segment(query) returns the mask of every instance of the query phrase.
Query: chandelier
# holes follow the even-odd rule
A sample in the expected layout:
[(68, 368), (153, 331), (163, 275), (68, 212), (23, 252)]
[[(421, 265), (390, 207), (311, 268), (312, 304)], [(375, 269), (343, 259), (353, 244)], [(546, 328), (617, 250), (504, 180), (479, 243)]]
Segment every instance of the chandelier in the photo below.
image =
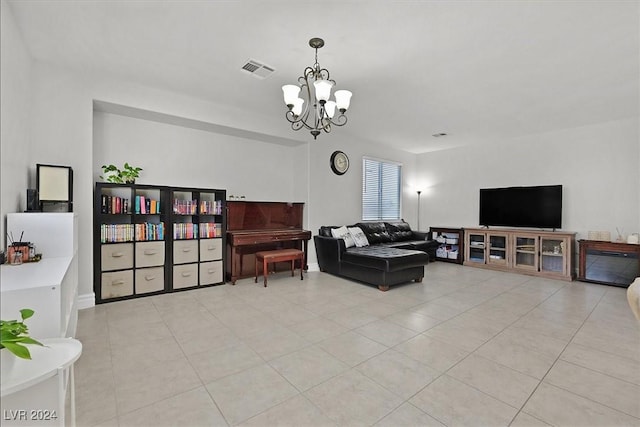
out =
[[(315, 140), (322, 131), (329, 133), (332, 125), (343, 126), (348, 122), (345, 113), (349, 107), (352, 92), (345, 90), (338, 90), (334, 92), (335, 101), (329, 99), (331, 95), (331, 91), (336, 82), (330, 78), (329, 71), (324, 68), (320, 68), (318, 61), (318, 49), (324, 47), (324, 40), (320, 38), (312, 38), (308, 43), (315, 51), (315, 62), (313, 67), (308, 67), (304, 70), (304, 74), (298, 78), (299, 85), (286, 85), (282, 87), (284, 95), (284, 101), (288, 108), (285, 117), (291, 124), (292, 130), (309, 129)], [(305, 89), (302, 94), (306, 99), (300, 96), (301, 89)], [(339, 113), (336, 117), (336, 109)], [(313, 92), (311, 88), (313, 84)]]

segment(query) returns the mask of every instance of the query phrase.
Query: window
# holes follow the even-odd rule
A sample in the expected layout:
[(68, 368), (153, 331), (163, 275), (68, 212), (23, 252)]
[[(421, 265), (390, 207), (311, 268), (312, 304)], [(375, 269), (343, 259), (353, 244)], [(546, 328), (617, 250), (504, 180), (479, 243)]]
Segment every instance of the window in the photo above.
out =
[(401, 173), (401, 164), (392, 162), (377, 160), (364, 157), (363, 162), (362, 216), (362, 220), (393, 220), (400, 219)]

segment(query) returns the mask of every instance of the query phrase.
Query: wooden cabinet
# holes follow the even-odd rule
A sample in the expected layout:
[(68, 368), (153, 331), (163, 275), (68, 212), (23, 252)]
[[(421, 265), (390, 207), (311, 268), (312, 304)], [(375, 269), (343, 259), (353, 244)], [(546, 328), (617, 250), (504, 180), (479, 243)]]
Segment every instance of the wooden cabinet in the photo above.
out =
[(487, 229), (465, 229), (465, 253), (464, 264), (472, 266), (497, 269), (566, 280), (573, 280), (573, 257), (575, 233), (534, 231), (528, 230), (504, 229), (497, 230)]
[(579, 267), (578, 280), (590, 282), (624, 287), (628, 287), (636, 278), (640, 276), (640, 245), (618, 242), (614, 242), (587, 240), (579, 240)]
[(439, 246), (436, 250), (436, 260), (460, 264), (463, 264), (464, 254), (464, 230), (461, 228), (435, 227), (430, 227), (430, 238), (438, 242)]
[(224, 270), (223, 243), (226, 226), (225, 204), (226, 192), (222, 190), (127, 184), (96, 183), (94, 213), (94, 287), (97, 303), (208, 285), (223, 283), (223, 277), (212, 273), (205, 275), (206, 280), (201, 280), (202, 272), (211, 270), (210, 266), (201, 269), (202, 263), (218, 262), (220, 271)]

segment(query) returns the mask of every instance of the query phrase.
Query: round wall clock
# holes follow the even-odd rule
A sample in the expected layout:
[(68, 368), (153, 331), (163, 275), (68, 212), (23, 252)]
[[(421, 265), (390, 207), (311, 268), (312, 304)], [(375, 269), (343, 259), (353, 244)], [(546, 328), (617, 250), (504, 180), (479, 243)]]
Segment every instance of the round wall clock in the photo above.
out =
[(330, 158), (330, 165), (333, 172), (338, 175), (342, 175), (346, 173), (349, 167), (349, 159), (347, 155), (341, 151), (334, 151)]

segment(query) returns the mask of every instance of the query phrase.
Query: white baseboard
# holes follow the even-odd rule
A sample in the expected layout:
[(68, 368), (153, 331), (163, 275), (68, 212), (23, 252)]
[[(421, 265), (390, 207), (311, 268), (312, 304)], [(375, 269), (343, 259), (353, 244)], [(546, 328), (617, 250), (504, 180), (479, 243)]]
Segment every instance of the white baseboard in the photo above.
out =
[(95, 293), (92, 292), (92, 293), (80, 295), (78, 297), (78, 303), (77, 301), (78, 309), (80, 310), (93, 307), (95, 306)]

